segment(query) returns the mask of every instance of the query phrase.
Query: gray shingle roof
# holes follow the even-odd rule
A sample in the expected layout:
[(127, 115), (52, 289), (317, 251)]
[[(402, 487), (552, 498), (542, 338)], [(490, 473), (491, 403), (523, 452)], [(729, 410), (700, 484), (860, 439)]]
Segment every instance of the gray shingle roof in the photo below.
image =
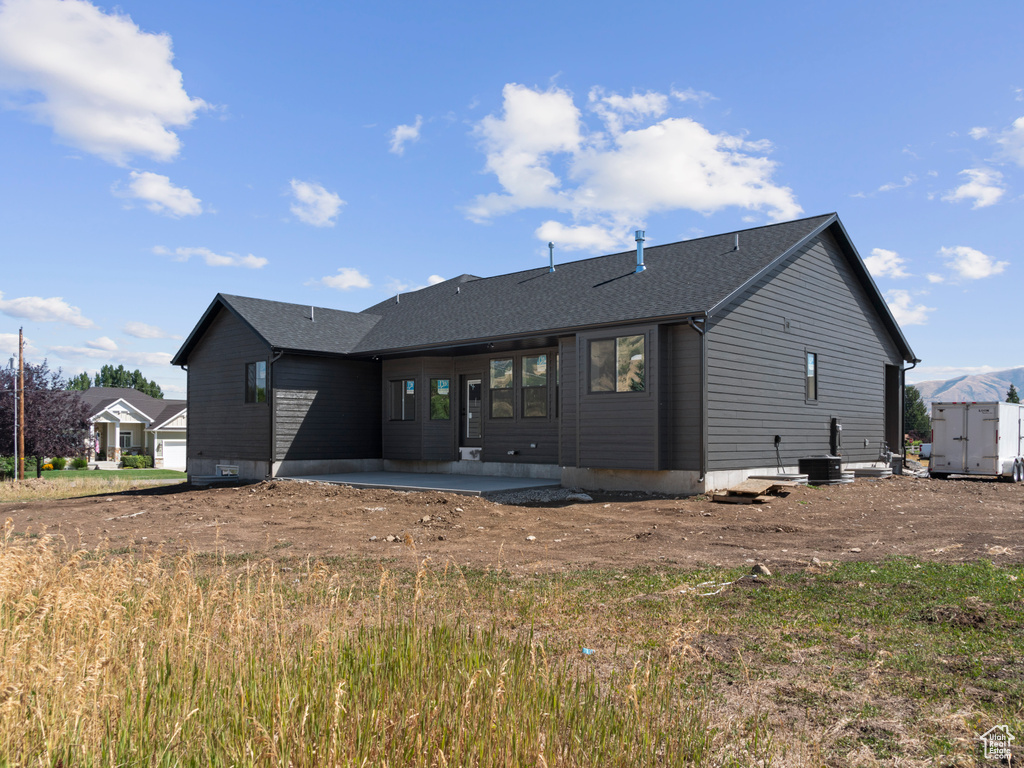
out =
[(91, 387), (87, 390), (77, 392), (90, 409), (89, 416), (94, 417), (119, 399), (124, 400), (153, 420), (152, 425), (160, 425), (187, 408), (187, 401), (155, 398), (132, 388), (98, 387)]
[(358, 313), (314, 307), (300, 305), (219, 294), (173, 359), (173, 365), (186, 364), (189, 353), (222, 305), (235, 313), (274, 349), (324, 354), (374, 354), (477, 342), (490, 339), (534, 336), (584, 327), (711, 313), (770, 266), (823, 229), (834, 226), (871, 293), (876, 307), (910, 360), (913, 355), (834, 213), (739, 231), (740, 249), (734, 250), (736, 232), (645, 248), (646, 271), (635, 273), (636, 253), (631, 251), (556, 265), (554, 274), (545, 267), (487, 278), (465, 275), (385, 301)]
[(635, 274), (636, 252), (632, 251), (556, 265), (556, 272), (550, 273), (547, 267), (482, 279), (457, 278), (369, 307), (365, 313), (383, 317), (356, 346), (355, 352), (372, 352), (539, 333), (549, 331), (707, 312), (781, 256), (835, 217), (826, 215), (742, 231), (739, 251), (734, 251), (735, 233), (727, 234), (645, 248), (646, 271)]

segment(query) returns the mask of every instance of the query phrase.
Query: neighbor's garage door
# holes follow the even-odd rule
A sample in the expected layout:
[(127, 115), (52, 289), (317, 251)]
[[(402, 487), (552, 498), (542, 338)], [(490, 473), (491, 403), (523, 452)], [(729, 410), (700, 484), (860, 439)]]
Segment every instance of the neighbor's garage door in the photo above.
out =
[(164, 460), (163, 465), (165, 469), (171, 469), (184, 471), (186, 468), (186, 440), (164, 440)]

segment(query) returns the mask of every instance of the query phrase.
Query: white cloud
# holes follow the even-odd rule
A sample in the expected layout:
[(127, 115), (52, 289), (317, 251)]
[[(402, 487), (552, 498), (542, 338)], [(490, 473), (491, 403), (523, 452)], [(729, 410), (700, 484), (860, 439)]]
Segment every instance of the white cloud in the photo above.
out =
[(102, 336), (95, 340), (89, 341), (86, 342), (86, 346), (93, 349), (105, 352), (110, 352), (118, 349), (118, 345), (113, 340), (106, 336)]
[(422, 123), (422, 116), (417, 114), (414, 125), (399, 125), (391, 131), (391, 143), (389, 151), (400, 156), (404, 154), (406, 143), (414, 143), (419, 140)]
[(372, 285), (368, 277), (354, 268), (346, 267), (338, 269), (338, 274), (334, 275), (329, 275), (317, 280), (308, 281), (306, 285), (319, 285), (340, 290), (350, 290), (354, 288), (368, 288)]
[(566, 250), (609, 251), (626, 246), (626, 233), (614, 233), (607, 227), (600, 225), (566, 225), (556, 221), (550, 220), (545, 222), (535, 231), (535, 235), (543, 242), (552, 242), (557, 243), (558, 247)]
[(706, 91), (698, 91), (689, 87), (688, 89), (681, 91), (673, 89), (670, 94), (678, 100), (682, 102), (692, 101), (696, 101), (699, 106), (703, 106), (709, 101), (713, 101), (718, 99), (714, 95)]
[(1000, 172), (990, 169), (980, 168), (962, 170), (959, 175), (968, 177), (968, 181), (942, 197), (944, 201), (955, 202), (967, 200), (973, 200), (972, 208), (977, 209), (995, 204), (1006, 193), (1002, 182), (1003, 176)]
[(512, 83), (505, 85), (502, 115), (488, 115), (476, 127), (489, 171), (495, 174), (503, 192), (478, 196), (466, 212), (473, 221), (486, 222), (499, 215), (522, 209), (552, 209), (571, 216), (572, 223), (546, 222), (536, 231), (542, 241), (560, 233), (569, 239), (557, 244), (570, 248), (596, 248), (629, 242), (629, 233), (651, 213), (685, 208), (707, 214), (732, 206), (754, 211), (766, 210), (772, 219), (784, 220), (802, 212), (790, 188), (777, 186), (770, 180), (777, 164), (763, 156), (770, 148), (770, 143), (727, 134), (713, 134), (692, 119), (666, 117), (645, 127), (643, 123), (663, 117), (669, 105), (667, 97), (651, 92), (624, 97), (595, 88), (588, 95), (590, 107), (603, 121), (606, 131), (589, 133), (571, 94), (556, 87), (543, 91)]
[(669, 98), (663, 94), (650, 91), (644, 94), (634, 93), (627, 97), (614, 93), (606, 95), (601, 87), (593, 87), (587, 97), (591, 110), (598, 115), (613, 134), (619, 134), (625, 124), (636, 124), (647, 118), (660, 117), (668, 110)]
[(1018, 118), (1006, 129), (1002, 131), (992, 131), (987, 128), (979, 127), (971, 129), (970, 134), (975, 139), (988, 139), (997, 144), (1001, 155), (1024, 168), (1024, 116)]
[(914, 183), (917, 179), (916, 175), (912, 174), (904, 176), (901, 182), (893, 182), (885, 184), (879, 187), (878, 192), (885, 192), (908, 187)]
[(290, 183), (291, 191), (296, 201), (290, 207), (291, 212), (304, 223), (319, 227), (334, 226), (336, 217), (346, 202), (336, 194), (328, 191), (320, 184), (292, 179)]
[(148, 209), (153, 212), (167, 215), (173, 218), (198, 215), (204, 212), (200, 201), (188, 189), (174, 186), (170, 181), (169, 177), (150, 172), (140, 172), (132, 171), (130, 174), (131, 180), (128, 191), (120, 191), (116, 186), (114, 192), (121, 197), (138, 199), (144, 201)]
[(59, 140), (123, 166), (129, 156), (140, 155), (167, 162), (179, 154), (181, 141), (172, 129), (187, 127), (206, 104), (201, 99), (189, 97), (182, 85), (182, 74), (172, 66), (173, 55), (170, 35), (143, 32), (126, 13), (106, 13), (85, 0), (8, 0), (0, 5), (0, 86), (26, 95), (18, 107), (40, 122), (51, 126)]
[(1003, 272), (1010, 262), (1002, 261), (995, 261), (987, 255), (975, 249), (964, 246), (944, 247), (939, 250), (940, 256), (947, 259), (946, 264), (957, 273), (960, 278), (969, 280), (986, 278)]
[(122, 328), (123, 332), (132, 337), (143, 339), (182, 339), (180, 335), (171, 334), (156, 326), (151, 325), (138, 321), (128, 321)]
[(440, 283), (445, 282), (445, 278), (441, 276), (436, 274), (431, 274), (427, 279), (427, 285), (435, 285)]
[(915, 325), (926, 325), (928, 314), (936, 309), (921, 304), (914, 305), (911, 295), (907, 290), (890, 290), (884, 295), (889, 309), (900, 326)]
[(0, 291), (0, 311), (9, 316), (22, 318), (37, 322), (63, 322), (81, 328), (93, 327), (94, 323), (82, 315), (80, 308), (69, 305), (60, 297), (45, 298), (30, 296), (4, 300)]
[(865, 258), (864, 262), (872, 276), (877, 277), (902, 278), (910, 275), (905, 269), (905, 261), (897, 252), (880, 248), (873, 248), (870, 257)]
[(256, 257), (251, 254), (244, 256), (229, 252), (225, 254), (218, 254), (205, 247), (181, 247), (171, 250), (162, 246), (157, 246), (152, 249), (155, 254), (172, 256), (174, 260), (183, 262), (187, 261), (193, 256), (201, 257), (208, 266), (215, 267), (222, 267), (226, 266), (258, 269), (268, 264), (268, 259), (261, 257)]
[[(0, 357), (7, 357), (12, 356), (16, 363), (18, 355), (18, 345), (19, 335), (16, 333), (0, 333)], [(24, 340), (24, 354), (26, 357), (35, 356), (39, 351), (33, 344), (30, 338), (25, 335)], [(0, 364), (5, 364), (6, 360), (0, 360)]]
[(138, 367), (147, 366), (168, 366), (172, 355), (165, 352), (136, 352), (118, 349), (116, 343), (112, 349), (106, 349), (94, 342), (86, 342), (85, 346), (52, 346), (46, 351), (66, 359), (89, 359), (102, 360), (107, 363)]
[(945, 278), (941, 275), (933, 273), (930, 273), (925, 276), (929, 282), (933, 284), (937, 284), (945, 282)]

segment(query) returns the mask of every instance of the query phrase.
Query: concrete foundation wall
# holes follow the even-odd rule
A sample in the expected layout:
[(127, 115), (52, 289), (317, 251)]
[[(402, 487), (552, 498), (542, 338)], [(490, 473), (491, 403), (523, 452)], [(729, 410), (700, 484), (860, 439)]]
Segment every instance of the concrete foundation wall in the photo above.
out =
[[(565, 467), (561, 468), (561, 483), (563, 487), (591, 490), (622, 491), (644, 491), (669, 494), (693, 495), (728, 489), (742, 482), (753, 475), (772, 475), (779, 474), (778, 468), (773, 466), (709, 472), (701, 482), (699, 472), (682, 470), (664, 471), (612, 470)], [(849, 462), (842, 465), (844, 470), (877, 466), (878, 462)], [(782, 468), (782, 474), (794, 474), (799, 472), (797, 465)]]
[(262, 481), (268, 477), (269, 463), (265, 461), (222, 459), (215, 459), (191, 457), (187, 461), (187, 472), (190, 480), (192, 476), (209, 476), (218, 474), (217, 465), (229, 465), (238, 467), (238, 476), (240, 480), (255, 481)]

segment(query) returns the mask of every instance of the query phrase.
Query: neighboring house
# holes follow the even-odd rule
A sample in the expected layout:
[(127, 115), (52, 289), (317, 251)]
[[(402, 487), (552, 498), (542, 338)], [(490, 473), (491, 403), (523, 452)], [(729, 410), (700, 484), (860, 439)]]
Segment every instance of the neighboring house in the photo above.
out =
[(358, 313), (218, 294), (172, 361), (188, 369), (188, 403), (194, 422), (189, 438), (188, 472), (212, 475), (217, 464), (234, 464), (245, 478), (344, 471), (390, 469), (560, 478), (564, 485), (608, 489), (638, 488), (688, 493), (723, 487), (758, 472), (795, 471), (800, 457), (829, 453), (836, 418), (843, 424), (841, 453), (848, 464), (876, 460), (884, 442), (901, 451), (903, 364), (916, 359), (837, 216), (832, 214), (645, 249), (643, 271), (633, 251), (486, 278), (465, 275), (391, 299)]
[(78, 393), (90, 409), (90, 459), (103, 455), (108, 461), (119, 461), (123, 453), (153, 455), (155, 467), (182, 470), (186, 468), (187, 401), (181, 400), (167, 400), (155, 398), (131, 388), (92, 387)]

